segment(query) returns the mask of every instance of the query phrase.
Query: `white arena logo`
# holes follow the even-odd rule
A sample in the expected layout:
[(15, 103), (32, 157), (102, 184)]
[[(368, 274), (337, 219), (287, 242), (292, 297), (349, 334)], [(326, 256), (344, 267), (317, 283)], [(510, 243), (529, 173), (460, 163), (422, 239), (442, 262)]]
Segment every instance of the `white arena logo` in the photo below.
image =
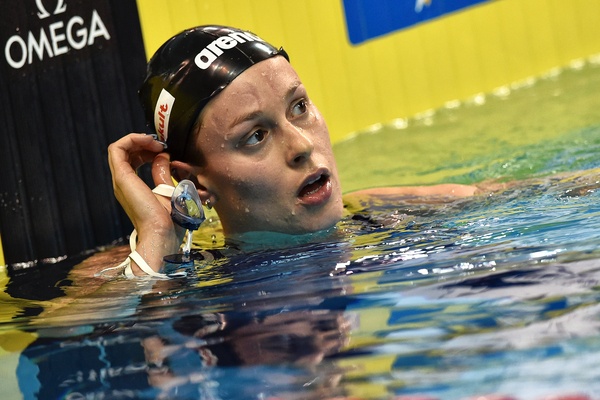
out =
[(194, 60), (196, 65), (201, 69), (206, 70), (217, 58), (217, 57), (223, 54), (223, 50), (231, 49), (240, 43), (244, 43), (248, 41), (263, 41), (262, 39), (248, 32), (234, 32), (225, 36), (221, 36), (213, 41), (208, 45), (199, 53), (196, 56)]

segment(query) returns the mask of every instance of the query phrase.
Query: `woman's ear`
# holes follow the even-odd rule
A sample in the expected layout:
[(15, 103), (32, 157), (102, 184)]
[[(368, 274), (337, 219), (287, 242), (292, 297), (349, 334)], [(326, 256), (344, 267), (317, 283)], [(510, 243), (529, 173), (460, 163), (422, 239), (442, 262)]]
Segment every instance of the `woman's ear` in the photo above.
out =
[(171, 174), (175, 180), (179, 181), (187, 179), (194, 183), (203, 202), (210, 200), (214, 205), (214, 196), (210, 191), (209, 184), (204, 177), (203, 172), (203, 168), (192, 164), (180, 161), (173, 161), (171, 164)]
[(171, 174), (176, 181), (180, 181), (186, 179), (190, 180), (196, 185), (198, 186), (197, 177), (200, 173), (201, 168), (197, 166), (193, 165), (189, 163), (178, 161), (171, 161)]

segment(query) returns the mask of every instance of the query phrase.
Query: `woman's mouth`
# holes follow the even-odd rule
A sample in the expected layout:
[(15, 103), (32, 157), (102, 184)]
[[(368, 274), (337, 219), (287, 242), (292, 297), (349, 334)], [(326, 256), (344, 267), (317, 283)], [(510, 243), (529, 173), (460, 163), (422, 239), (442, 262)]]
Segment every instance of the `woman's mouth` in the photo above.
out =
[(317, 205), (322, 203), (329, 199), (332, 191), (330, 178), (325, 172), (317, 175), (310, 177), (302, 187), (298, 193), (298, 197), (303, 204), (312, 205)]

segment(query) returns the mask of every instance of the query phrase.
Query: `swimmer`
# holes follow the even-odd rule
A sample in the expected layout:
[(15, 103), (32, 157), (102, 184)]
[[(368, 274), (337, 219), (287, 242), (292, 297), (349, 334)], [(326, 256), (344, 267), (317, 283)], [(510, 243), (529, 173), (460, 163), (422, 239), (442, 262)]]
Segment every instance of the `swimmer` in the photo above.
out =
[[(293, 236), (331, 229), (340, 221), (344, 212), (344, 200), (326, 123), (292, 66), (285, 51), (269, 44), (250, 32), (223, 26), (202, 26), (187, 30), (173, 37), (160, 47), (148, 63), (147, 75), (139, 94), (152, 135), (131, 133), (110, 145), (108, 151), (115, 195), (131, 220), (137, 233), (137, 245), (129, 262), (131, 274), (157, 273), (162, 269), (164, 256), (179, 252), (185, 230), (172, 221), (170, 197), (153, 193), (135, 172), (144, 163), (152, 163), (152, 176), (155, 184), (173, 187), (173, 179), (193, 181), (203, 206), (216, 209), (226, 239), (236, 239), (252, 232), (271, 232)], [(453, 184), (421, 187), (395, 187), (363, 190), (354, 194), (360, 196), (471, 196), (478, 190), (476, 186)]]

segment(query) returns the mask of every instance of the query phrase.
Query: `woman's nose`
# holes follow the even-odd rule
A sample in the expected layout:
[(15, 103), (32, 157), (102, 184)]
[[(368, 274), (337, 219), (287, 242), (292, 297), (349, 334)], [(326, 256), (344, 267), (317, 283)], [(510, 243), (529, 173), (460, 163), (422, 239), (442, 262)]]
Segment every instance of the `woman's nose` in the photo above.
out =
[(302, 164), (309, 159), (314, 149), (314, 143), (308, 132), (302, 128), (289, 123), (288, 123), (285, 128), (286, 133), (284, 137), (284, 140), (287, 146), (288, 151), (287, 160), (289, 165), (294, 167)]

